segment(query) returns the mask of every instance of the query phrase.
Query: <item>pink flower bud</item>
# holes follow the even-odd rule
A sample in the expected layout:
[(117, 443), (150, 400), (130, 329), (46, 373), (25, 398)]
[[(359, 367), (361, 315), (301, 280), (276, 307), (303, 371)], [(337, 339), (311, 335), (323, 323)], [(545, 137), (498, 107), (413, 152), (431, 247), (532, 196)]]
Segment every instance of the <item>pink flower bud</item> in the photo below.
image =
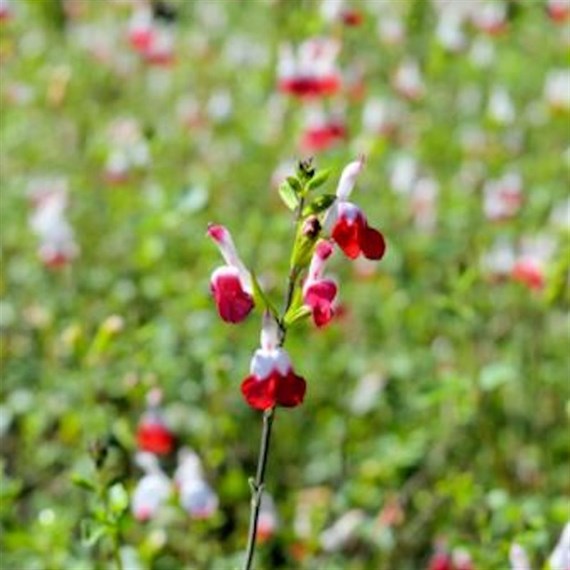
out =
[(327, 324), (332, 318), (334, 314), (333, 306), (337, 293), (337, 284), (332, 280), (322, 278), (325, 262), (329, 258), (333, 251), (332, 245), (328, 241), (322, 240), (317, 245), (310, 265), (307, 279), (303, 287), (303, 298), (305, 305), (311, 308), (313, 319), (317, 327), (321, 327)]

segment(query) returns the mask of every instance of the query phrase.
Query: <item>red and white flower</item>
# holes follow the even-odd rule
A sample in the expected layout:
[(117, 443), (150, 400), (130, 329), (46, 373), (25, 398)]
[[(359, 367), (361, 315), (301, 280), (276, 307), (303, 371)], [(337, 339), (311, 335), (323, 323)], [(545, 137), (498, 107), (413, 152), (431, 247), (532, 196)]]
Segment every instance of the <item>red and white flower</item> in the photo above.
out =
[(331, 236), (348, 258), (355, 259), (362, 253), (368, 259), (378, 260), (383, 257), (386, 247), (383, 235), (377, 230), (369, 226), (366, 217), (360, 208), (347, 200), (354, 186), (356, 179), (364, 164), (364, 159), (362, 158), (347, 165), (343, 171), (336, 192), (337, 200), (330, 209), (325, 225), (332, 227)]
[(208, 518), (214, 514), (218, 507), (218, 497), (209, 485), (205, 479), (200, 459), (194, 452), (188, 449), (182, 449), (179, 454), (179, 464), (174, 476), (174, 480), (179, 492), (181, 506), (193, 519), (204, 519)]
[(139, 466), (145, 471), (145, 475), (138, 481), (131, 499), (131, 509), (133, 514), (136, 519), (142, 522), (152, 519), (157, 513), (160, 508), (168, 499), (171, 493), (172, 489), (170, 480), (161, 469), (155, 456), (151, 453), (142, 452), (137, 454), (136, 461)]
[(338, 289), (336, 283), (330, 279), (323, 279), (323, 274), (326, 261), (333, 252), (333, 246), (327, 241), (321, 239), (316, 246), (309, 269), (307, 278), (303, 286), (303, 298), (304, 304), (311, 308), (313, 320), (317, 327), (323, 327), (331, 320), (334, 314), (333, 304), (336, 298)]
[(522, 179), (519, 173), (515, 172), (506, 173), (501, 179), (488, 181), (485, 185), (483, 190), (484, 194), (484, 212), (487, 219), (494, 221), (511, 219), (517, 214), (523, 202), (522, 187)]
[(306, 389), (306, 383), (304, 379), (294, 373), (289, 355), (279, 344), (279, 333), (277, 323), (271, 315), (265, 313), (261, 334), (261, 348), (255, 352), (250, 365), (250, 375), (243, 380), (241, 387), (242, 394), (249, 405), (255, 409), (264, 410), (277, 406), (290, 407), (295, 407), (303, 402)]
[(570, 0), (547, 0), (547, 10), (550, 17), (554, 22), (559, 23), (563, 23), (567, 21), (570, 17)]
[(49, 178), (31, 181), (29, 192), (33, 210), (30, 220), (30, 226), (32, 230), (39, 238), (38, 256), (45, 266), (52, 269), (63, 267), (72, 261), (80, 252), (74, 238), (74, 232), (65, 214), (68, 205), (67, 196), (67, 181), (59, 178), (49, 179)]
[(148, 452), (159, 455), (166, 455), (170, 453), (174, 446), (175, 440), (174, 436), (165, 421), (159, 407), (162, 396), (160, 390), (152, 390), (147, 397), (148, 409), (143, 415), (138, 425), (136, 435), (137, 444), (139, 451)]
[(278, 65), (278, 87), (281, 92), (303, 98), (314, 98), (332, 95), (338, 92), (341, 86), (341, 76), (336, 64), (336, 58), (340, 49), (339, 43), (335, 40), (324, 38), (315, 38), (305, 41), (300, 45), (295, 53), (290, 45), (285, 45), (281, 48)]
[(301, 148), (304, 153), (309, 154), (326, 150), (333, 147), (347, 138), (347, 129), (343, 116), (338, 114), (327, 115), (321, 107), (311, 107), (308, 111), (306, 117), (306, 125), (301, 140)]
[(261, 499), (257, 531), (257, 538), (260, 543), (268, 541), (275, 533), (279, 526), (279, 520), (273, 499), (268, 493), (264, 492)]
[(227, 264), (214, 270), (211, 279), (211, 291), (217, 306), (220, 317), (226, 322), (238, 323), (244, 320), (254, 307), (252, 280), (249, 272), (245, 267), (238, 255), (230, 233), (224, 226), (212, 224), (208, 228), (208, 234), (218, 246)]

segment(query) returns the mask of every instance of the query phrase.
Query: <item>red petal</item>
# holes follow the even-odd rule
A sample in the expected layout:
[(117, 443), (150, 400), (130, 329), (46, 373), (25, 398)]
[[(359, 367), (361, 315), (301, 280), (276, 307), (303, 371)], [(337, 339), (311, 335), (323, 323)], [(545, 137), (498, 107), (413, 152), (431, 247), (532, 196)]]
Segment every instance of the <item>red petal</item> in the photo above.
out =
[(360, 246), (365, 257), (372, 260), (380, 260), (384, 255), (386, 247), (383, 235), (375, 229), (367, 226), (361, 234), (360, 237)]
[(280, 377), (277, 387), (277, 402), (280, 406), (287, 407), (295, 407), (302, 403), (306, 392), (306, 382), (302, 377), (298, 376), (292, 370), (284, 377)]
[(278, 383), (277, 380), (278, 376), (274, 373), (265, 380), (260, 380), (255, 376), (249, 376), (242, 382), (241, 389), (243, 395), (246, 401), (252, 408), (260, 410), (265, 410), (275, 406), (277, 402), (276, 396)]
[(321, 327), (325, 325), (332, 319), (334, 312), (332, 307), (332, 303), (336, 296), (337, 292), (337, 285), (331, 280), (323, 280), (314, 283), (307, 288), (304, 297), (305, 304), (312, 308), (313, 319), (317, 327)]
[(355, 259), (361, 253), (361, 247), (359, 241), (359, 223), (356, 221), (350, 222), (344, 217), (340, 217), (337, 221), (332, 231), (332, 238), (347, 256), (351, 259)]
[(337, 293), (337, 285), (330, 279), (313, 282), (307, 289), (304, 296), (305, 305), (306, 304), (312, 307), (322, 300), (328, 301), (329, 303), (333, 301)]
[(243, 290), (241, 283), (238, 277), (230, 274), (219, 276), (211, 283), (211, 288), (220, 316), (224, 321), (232, 323), (238, 323), (244, 320), (254, 307), (253, 297)]
[(174, 439), (170, 431), (163, 425), (159, 423), (147, 423), (143, 422), (138, 427), (136, 436), (138, 448), (142, 451), (147, 451), (159, 455), (166, 455), (172, 450), (174, 443)]

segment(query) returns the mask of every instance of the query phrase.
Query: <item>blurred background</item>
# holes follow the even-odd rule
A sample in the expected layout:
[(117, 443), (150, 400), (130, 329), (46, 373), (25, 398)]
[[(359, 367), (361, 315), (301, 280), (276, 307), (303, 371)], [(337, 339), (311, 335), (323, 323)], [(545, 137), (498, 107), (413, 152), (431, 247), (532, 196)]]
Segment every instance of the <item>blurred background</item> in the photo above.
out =
[(387, 238), (387, 255), (379, 265), (335, 255), (327, 269), (340, 282), (340, 305), (332, 325), (319, 331), (309, 323), (286, 340), (296, 371), (308, 380), (304, 406), (277, 412), (266, 484), (273, 500), (265, 505), (257, 568), (336, 570), (486, 570), (569, 569), (555, 546), (570, 515), (568, 303), (569, 257), (570, 3), (566, 0), (177, 0), (0, 0), (1, 331), (2, 565), (6, 570), (153, 569), (236, 569), (246, 541), (251, 476), (256, 462), (262, 418), (242, 401), (239, 388), (259, 339), (258, 314), (237, 327), (221, 323), (209, 293), (209, 276), (222, 260), (205, 233), (210, 220), (229, 227), (242, 257), (276, 301), (283, 297), (293, 223), (276, 190), (300, 159), (312, 156), (317, 167), (333, 170), (324, 190), (333, 192), (343, 166), (363, 152), (368, 159), (352, 198)]

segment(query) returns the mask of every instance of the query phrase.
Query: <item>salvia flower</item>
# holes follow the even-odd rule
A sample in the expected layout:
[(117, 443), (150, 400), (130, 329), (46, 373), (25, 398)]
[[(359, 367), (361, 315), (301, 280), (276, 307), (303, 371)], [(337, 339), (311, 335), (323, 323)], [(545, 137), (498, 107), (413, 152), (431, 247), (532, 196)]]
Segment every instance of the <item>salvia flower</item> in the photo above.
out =
[(250, 365), (250, 375), (243, 380), (241, 390), (246, 402), (252, 407), (259, 410), (265, 410), (276, 406), (295, 407), (303, 402), (306, 389), (306, 383), (304, 379), (294, 373), (289, 355), (279, 344), (279, 330), (275, 320), (270, 314), (264, 314), (261, 335), (261, 348), (255, 352)]
[(567, 21), (570, 17), (570, 0), (547, 0), (547, 10), (548, 14), (553, 21), (557, 23), (563, 23)]
[(137, 464), (145, 471), (145, 475), (139, 480), (135, 488), (131, 501), (131, 509), (134, 517), (141, 522), (151, 519), (155, 516), (160, 508), (168, 499), (171, 493), (171, 484), (169, 479), (165, 473), (161, 470), (156, 457), (152, 453), (144, 452), (139, 452), (136, 457)]
[(64, 266), (73, 260), (78, 254), (79, 250), (74, 238), (74, 232), (65, 215), (67, 207), (67, 182), (63, 179), (55, 178), (53, 179), (40, 179), (32, 181), (29, 192), (33, 210), (30, 220), (31, 229), (39, 238), (38, 256), (45, 266), (52, 269)]
[(206, 481), (201, 464), (200, 460), (194, 452), (184, 447), (179, 453), (179, 463), (174, 476), (174, 480), (179, 492), (181, 506), (193, 519), (204, 519), (208, 518), (214, 514), (218, 507), (218, 497)]
[(510, 566), (511, 570), (531, 570), (530, 560), (526, 551), (521, 545), (517, 543), (513, 543), (510, 548), (509, 552), (509, 556)]
[(307, 278), (303, 286), (303, 303), (311, 309), (313, 320), (317, 327), (322, 327), (328, 323), (332, 318), (334, 314), (333, 305), (337, 295), (337, 284), (332, 280), (323, 278), (324, 267), (327, 260), (333, 252), (333, 247), (328, 241), (322, 240), (317, 243), (310, 265)]
[(262, 496), (259, 515), (257, 533), (258, 540), (262, 543), (267, 541), (272, 537), (273, 537), (279, 525), (279, 520), (274, 502), (271, 495), (265, 492)]
[(340, 73), (336, 66), (336, 60), (340, 47), (337, 41), (325, 38), (313, 38), (302, 43), (295, 53), (290, 45), (284, 45), (280, 50), (278, 66), (278, 86), (280, 91), (300, 98), (312, 98), (332, 95), (338, 92), (341, 86), (341, 78)]
[(378, 260), (382, 258), (385, 252), (385, 241), (383, 235), (377, 230), (369, 226), (366, 217), (360, 208), (347, 200), (354, 186), (356, 179), (362, 168), (364, 161), (361, 159), (348, 164), (343, 171), (336, 192), (337, 200), (329, 212), (327, 219), (327, 225), (332, 225), (331, 236), (349, 259), (355, 259), (361, 254), (370, 259)]
[(174, 446), (175, 440), (174, 436), (168, 427), (163, 417), (159, 407), (161, 399), (161, 394), (159, 390), (152, 390), (147, 397), (148, 409), (143, 415), (138, 425), (136, 435), (138, 450), (153, 453), (159, 455), (166, 455), (170, 453)]
[(208, 228), (208, 234), (218, 246), (227, 264), (214, 270), (211, 279), (211, 291), (217, 306), (220, 317), (226, 322), (233, 323), (238, 323), (244, 320), (254, 307), (252, 281), (251, 276), (238, 255), (230, 233), (224, 226), (212, 224)]

